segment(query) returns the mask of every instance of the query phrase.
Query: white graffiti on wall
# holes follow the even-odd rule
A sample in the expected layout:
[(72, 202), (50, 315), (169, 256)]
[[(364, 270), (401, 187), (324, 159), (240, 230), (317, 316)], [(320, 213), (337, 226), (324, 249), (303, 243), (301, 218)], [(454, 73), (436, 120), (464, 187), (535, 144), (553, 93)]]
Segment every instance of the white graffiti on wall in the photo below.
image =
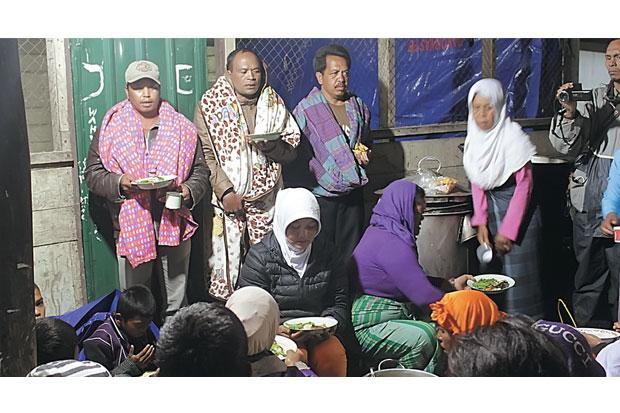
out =
[(95, 131), (96, 133), (97, 127), (96, 120), (97, 108), (93, 108), (89, 106), (88, 109), (88, 115), (89, 135), (89, 139), (92, 141)]
[(82, 101), (86, 101), (90, 99), (94, 98), (100, 95), (104, 88), (104, 78), (103, 69), (102, 65), (97, 64), (81, 63), (85, 70), (92, 73), (99, 73), (99, 85), (98, 89), (86, 96), (82, 98)]
[[(88, 105), (87, 110), (88, 121), (87, 121), (89, 137), (89, 141), (92, 141), (97, 130), (97, 124), (96, 117), (98, 110)], [(83, 222), (86, 218), (86, 213), (88, 198), (88, 189), (82, 188), (82, 195), (80, 198), (80, 217)], [(84, 158), (79, 162), (78, 167), (79, 173), (78, 175), (81, 186), (85, 178), (84, 177), (84, 173), (86, 166), (86, 159)]]
[[(181, 79), (181, 71), (191, 70), (193, 67), (192, 65), (184, 64), (176, 64), (175, 67), (176, 77), (177, 93), (184, 95), (190, 95), (193, 93), (193, 89), (189, 90), (182, 89), (180, 85)], [(192, 81), (192, 74), (187, 74), (182, 77), (184, 82), (189, 83)]]

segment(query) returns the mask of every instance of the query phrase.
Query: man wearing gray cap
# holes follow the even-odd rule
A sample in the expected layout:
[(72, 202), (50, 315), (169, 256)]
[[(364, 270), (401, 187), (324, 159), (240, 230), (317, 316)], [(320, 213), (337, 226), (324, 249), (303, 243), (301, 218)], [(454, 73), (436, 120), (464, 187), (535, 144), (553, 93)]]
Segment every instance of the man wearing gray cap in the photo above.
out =
[[(105, 198), (113, 221), (119, 267), (119, 281), (122, 289), (138, 284), (150, 285), (153, 264), (157, 261), (161, 262), (167, 298), (166, 317), (174, 314), (185, 302), (186, 285), (192, 236), (198, 225), (193, 219), (190, 211), (209, 189), (209, 173), (194, 125), (167, 102), (160, 98), (159, 68), (153, 62), (142, 60), (130, 63), (125, 73), (127, 98), (110, 109), (103, 118), (99, 132), (91, 142), (86, 164), (85, 176), (89, 190)], [(156, 184), (138, 186), (135, 181), (150, 178), (151, 182), (163, 181), (162, 176), (171, 179), (169, 186), (161, 188)], [(165, 201), (170, 191), (179, 193), (182, 198), (180, 205)]]

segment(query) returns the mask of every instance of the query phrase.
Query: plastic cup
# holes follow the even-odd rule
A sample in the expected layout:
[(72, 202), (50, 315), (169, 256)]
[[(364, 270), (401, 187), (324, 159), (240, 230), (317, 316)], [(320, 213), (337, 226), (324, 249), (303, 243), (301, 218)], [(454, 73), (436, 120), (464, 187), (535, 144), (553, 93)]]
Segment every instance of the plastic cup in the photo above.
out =
[(166, 198), (165, 207), (168, 209), (173, 210), (180, 209), (182, 202), (182, 197), (181, 193), (177, 192), (167, 192), (166, 194)]
[(482, 244), (477, 248), (476, 253), (478, 260), (482, 263), (489, 263), (492, 261), (493, 257), (493, 251), (491, 247), (487, 244)]

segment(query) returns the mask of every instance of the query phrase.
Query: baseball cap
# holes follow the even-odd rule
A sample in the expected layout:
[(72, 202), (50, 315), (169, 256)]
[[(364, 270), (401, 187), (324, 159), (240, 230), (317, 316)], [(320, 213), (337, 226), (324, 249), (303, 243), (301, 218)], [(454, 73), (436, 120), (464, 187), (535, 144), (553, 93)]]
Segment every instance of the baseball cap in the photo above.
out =
[(139, 80), (143, 78), (147, 78), (151, 79), (160, 85), (159, 72), (158, 66), (154, 63), (146, 60), (139, 60), (131, 63), (128, 66), (125, 73), (125, 79), (126, 83), (132, 83)]

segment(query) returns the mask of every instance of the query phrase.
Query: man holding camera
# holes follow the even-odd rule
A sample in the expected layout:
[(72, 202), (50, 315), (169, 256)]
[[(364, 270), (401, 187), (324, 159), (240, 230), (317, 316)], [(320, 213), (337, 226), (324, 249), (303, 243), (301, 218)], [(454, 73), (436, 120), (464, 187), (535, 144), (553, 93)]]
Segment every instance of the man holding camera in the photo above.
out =
[(609, 328), (612, 321), (618, 320), (618, 283), (620, 271), (620, 244), (614, 244), (614, 240), (601, 231), (602, 215), (601, 203), (614, 153), (620, 146), (620, 121), (618, 117), (620, 106), (620, 38), (609, 42), (605, 55), (605, 64), (610, 76), (610, 83), (592, 90), (591, 98), (581, 110), (577, 110), (577, 100), (582, 100), (584, 93), (575, 92), (576, 88), (572, 82), (563, 84), (556, 93), (562, 107), (552, 125), (549, 137), (554, 148), (575, 162), (575, 169), (569, 182), (571, 203), (573, 207), (573, 239), (578, 268), (576, 272), (573, 296), (573, 310), (577, 325)]

